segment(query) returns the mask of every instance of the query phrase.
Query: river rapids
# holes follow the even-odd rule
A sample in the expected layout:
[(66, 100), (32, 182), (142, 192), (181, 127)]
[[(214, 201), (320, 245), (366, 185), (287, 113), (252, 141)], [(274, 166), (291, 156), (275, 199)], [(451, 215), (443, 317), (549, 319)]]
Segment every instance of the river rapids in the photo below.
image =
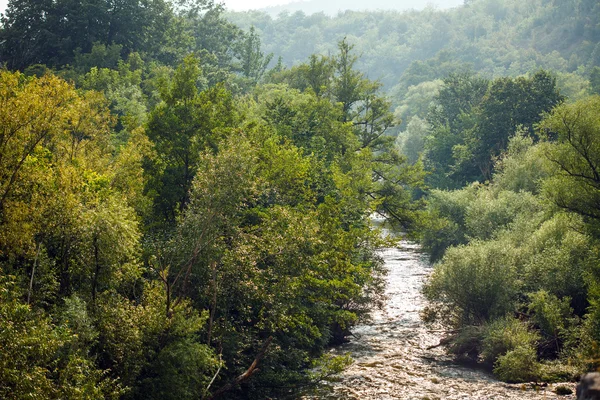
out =
[(541, 387), (530, 384), (520, 385), (507, 384), (500, 382), (487, 372), (455, 364), (446, 354), (443, 347), (435, 347), (443, 337), (443, 333), (429, 330), (420, 319), (420, 313), (426, 303), (422, 293), (423, 284), (432, 270), (425, 254), (420, 253), (417, 245), (404, 241), (396, 248), (383, 249), (381, 253), (388, 271), (386, 292), (387, 300), (384, 309), (373, 311), (372, 320), (367, 324), (355, 327), (349, 343), (332, 349), (332, 353), (337, 355), (350, 353), (355, 362), (333, 382), (323, 383), (317, 394), (304, 398), (317, 399), (418, 399), (422, 400), (495, 399), (575, 399), (574, 395), (560, 396), (554, 393), (552, 385)]

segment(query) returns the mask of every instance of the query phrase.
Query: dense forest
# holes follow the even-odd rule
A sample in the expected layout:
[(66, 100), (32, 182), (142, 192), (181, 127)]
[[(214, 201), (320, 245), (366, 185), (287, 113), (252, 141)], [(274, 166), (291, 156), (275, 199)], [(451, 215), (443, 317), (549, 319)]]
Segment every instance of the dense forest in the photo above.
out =
[(325, 350), (341, 342), (384, 301), (384, 269), (378, 249), (392, 242), (371, 225), (372, 214), (384, 215), (389, 225), (419, 241), (436, 265), (425, 291), (430, 305), (422, 318), (449, 332), (448, 349), (458, 359), (481, 363), (507, 382), (570, 380), (599, 364), (600, 311), (600, 4), (593, 0), (472, 0), (451, 11), (347, 12), (332, 16), (282, 13), (276, 19), (262, 12), (230, 13), (211, 0), (151, 1), (10, 0), (0, 22), (0, 393), (2, 399), (187, 399), (292, 397), (351, 364), (349, 356), (332, 356)]
[(459, 6), (463, 4), (464, 0), (436, 0), (432, 1), (424, 0), (405, 0), (400, 2), (392, 0), (374, 0), (367, 2), (356, 0), (306, 0), (302, 1), (293, 1), (280, 5), (266, 7), (261, 10), (276, 18), (281, 12), (292, 13), (299, 11), (307, 14), (322, 13), (333, 16), (349, 10), (356, 11), (394, 10), (398, 11), (413, 10), (420, 10), (428, 6), (447, 8)]

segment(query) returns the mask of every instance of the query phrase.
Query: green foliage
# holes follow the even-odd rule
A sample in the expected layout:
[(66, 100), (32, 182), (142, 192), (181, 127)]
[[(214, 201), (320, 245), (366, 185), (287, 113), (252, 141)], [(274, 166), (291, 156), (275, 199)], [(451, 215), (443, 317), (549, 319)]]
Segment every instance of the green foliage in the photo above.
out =
[(497, 320), (487, 325), (483, 335), (481, 354), (482, 359), (486, 362), (492, 364), (502, 356), (520, 348), (525, 349), (534, 349), (540, 338), (539, 334), (530, 330), (527, 324), (513, 317), (506, 317)]
[(262, 78), (267, 68), (273, 57), (273, 52), (265, 56), (261, 50), (261, 44), (260, 39), (253, 26), (250, 30), (240, 44), (239, 57), (241, 61), (240, 69), (244, 77), (248, 79), (252, 84), (256, 85)]
[(163, 89), (161, 96), (163, 100), (150, 114), (148, 120), (147, 133), (154, 146), (156, 158), (152, 160), (151, 175), (146, 189), (154, 199), (155, 215), (171, 225), (177, 216), (183, 211), (189, 200), (188, 196), (192, 181), (198, 168), (200, 153), (208, 148), (217, 151), (219, 142), (237, 123), (238, 117), (234, 110), (232, 96), (221, 84), (203, 91), (198, 90), (202, 76), (197, 58), (189, 55), (176, 70), (171, 81)]
[(590, 74), (590, 86), (589, 90), (592, 95), (600, 95), (600, 67), (597, 66), (592, 69), (592, 71)]
[(433, 302), (438, 302), (450, 309), (445, 318), (446, 322), (455, 326), (475, 324), (481, 324), (491, 319), (500, 317), (514, 309), (520, 287), (515, 264), (517, 253), (501, 241), (480, 242), (476, 241), (468, 245), (448, 249), (442, 261), (438, 264), (425, 289), (426, 297)]
[(400, 133), (396, 140), (396, 144), (400, 152), (406, 156), (408, 161), (412, 164), (416, 163), (419, 159), (424, 149), (425, 141), (429, 128), (427, 122), (416, 116), (412, 118), (407, 126), (406, 131)]
[(513, 350), (508, 351), (507, 353), (499, 357), (494, 366), (494, 374), (498, 376), (501, 380), (512, 383), (517, 383), (535, 381), (539, 380), (540, 374), (540, 366), (538, 362), (535, 349), (531, 347), (518, 347)]
[(600, 215), (597, 209), (598, 199), (598, 185), (600, 181), (597, 177), (597, 173), (600, 151), (599, 133), (600, 123), (598, 110), (600, 110), (600, 96), (593, 96), (584, 100), (556, 108), (543, 122), (540, 126), (540, 130), (550, 136), (558, 136), (559, 144), (547, 147), (547, 158), (558, 167), (559, 172), (549, 179), (545, 181), (544, 190), (551, 199), (560, 207), (579, 214), (588, 220), (595, 221)]
[(127, 0), (118, 6), (108, 1), (79, 3), (66, 0), (55, 2), (38, 2), (26, 0), (14, 0), (9, 2), (7, 10), (2, 19), (2, 27), (0, 34), (2, 38), (1, 57), (11, 69), (22, 69), (32, 64), (46, 64), (50, 66), (61, 66), (70, 63), (79, 57), (78, 53), (90, 53), (96, 43), (95, 53), (90, 57), (103, 63), (105, 50), (113, 55), (117, 49), (127, 54), (133, 51), (159, 54), (160, 46), (166, 42), (170, 24), (174, 21), (172, 4), (161, 1), (154, 1), (147, 4)]
[[(7, 399), (19, 399), (29, 397), (35, 397), (51, 399), (89, 399), (118, 398), (123, 389), (113, 380), (107, 377), (106, 371), (99, 370), (87, 356), (84, 344), (85, 339), (79, 337), (79, 333), (85, 335), (87, 327), (79, 325), (87, 323), (81, 313), (86, 311), (78, 311), (81, 317), (77, 323), (71, 325), (77, 330), (71, 330), (66, 325), (60, 326), (54, 325), (49, 317), (40, 311), (35, 311), (27, 304), (21, 302), (18, 298), (18, 290), (13, 276), (3, 274), (0, 280), (0, 344), (3, 350), (3, 356), (0, 362), (0, 395)], [(64, 315), (74, 315), (68, 312)]]
[[(544, 140), (536, 144), (528, 135), (520, 134), (510, 140), (507, 152), (497, 161), (496, 172), (491, 183), (468, 187), (455, 192), (433, 191), (428, 201), (429, 219), (423, 226), (422, 240), (438, 257), (447, 249), (426, 287), (425, 295), (432, 301), (429, 316), (448, 325), (474, 334), (458, 334), (450, 351), (473, 358), (480, 347), (482, 360), (494, 366), (494, 373), (504, 380), (518, 382), (541, 379), (552, 381), (570, 379), (579, 372), (593, 365), (596, 358), (595, 313), (597, 279), (596, 264), (597, 219), (594, 215), (594, 161), (597, 156), (593, 138), (598, 122), (593, 114), (596, 98), (592, 97), (577, 102), (558, 106), (539, 124), (538, 131)], [(501, 285), (497, 265), (505, 267), (504, 280)], [(492, 257), (484, 256), (492, 249), (503, 249)], [(446, 239), (439, 239), (436, 233), (447, 233)], [(477, 328), (486, 326), (485, 334), (479, 334)], [(503, 315), (519, 315), (520, 321)], [(469, 303), (469, 299), (476, 299), (478, 303)]]
[[(421, 226), (424, 246), (440, 261), (425, 290), (435, 320), (458, 330), (450, 351), (476, 359), (480, 355), (504, 380), (517, 381), (574, 374), (563, 362), (593, 359), (598, 335), (597, 207), (596, 146), (598, 98), (583, 98), (585, 90), (595, 91), (598, 31), (588, 20), (600, 10), (592, 1), (574, 0), (565, 5), (481, 0), (448, 12), (377, 14), (376, 27), (359, 12), (336, 17), (285, 15), (274, 21), (257, 12), (246, 15), (259, 20), (246, 32), (224, 19), (224, 7), (209, 0), (135, 3), (11, 0), (0, 27), (0, 58), (10, 69), (24, 69), (26, 73), (0, 71), (0, 348), (0, 398), (205, 398), (226, 389), (232, 397), (265, 398), (341, 371), (351, 360), (323, 356), (326, 347), (339, 342), (382, 301), (384, 271), (376, 250), (383, 242), (368, 220), (376, 211), (406, 230)], [(261, 371), (237, 385), (227, 385), (256, 361)], [(488, 182), (453, 191), (423, 192), (425, 176), (433, 187), (456, 189), (476, 180)], [(580, 101), (551, 109), (563, 101), (558, 86)], [(401, 139), (392, 137), (399, 118), (405, 119)], [(267, 71), (275, 48), (282, 57), (274, 69)], [(395, 86), (393, 100), (382, 94), (383, 85)], [(542, 66), (561, 71), (555, 76), (538, 70)], [(78, 88), (51, 74), (52, 67)], [(341, 31), (353, 31), (355, 35), (341, 40)], [(536, 355), (559, 361), (538, 363)], [(569, 16), (569, 24), (559, 23), (558, 15)], [(428, 212), (421, 212), (427, 194)], [(556, 50), (544, 37), (557, 41)]]
[(571, 323), (577, 321), (572, 319), (573, 310), (570, 306), (571, 298), (560, 299), (554, 295), (549, 294), (547, 291), (542, 290), (530, 295), (530, 301), (528, 307), (528, 311), (533, 314), (532, 321), (539, 329), (548, 347), (558, 353), (560, 350), (562, 339), (568, 334), (567, 329)]
[(506, 152), (497, 162), (495, 166), (494, 187), (500, 190), (508, 190), (517, 193), (524, 192), (528, 192), (536, 195), (540, 193), (541, 187), (543, 180), (554, 173), (553, 167), (544, 155), (544, 150), (539, 146), (533, 146), (535, 140), (521, 131), (510, 139)]
[(430, 110), (427, 119), (431, 127), (425, 145), (426, 165), (433, 173), (429, 180), (435, 187), (456, 188), (476, 180), (483, 181), (491, 179), (495, 160), (507, 149), (511, 138), (517, 134), (534, 136), (533, 125), (541, 120), (541, 114), (550, 110), (565, 99), (556, 89), (556, 78), (541, 70), (530, 77), (508, 78), (499, 78), (490, 82), (469, 74), (452, 75), (447, 78), (435, 99), (435, 106)]

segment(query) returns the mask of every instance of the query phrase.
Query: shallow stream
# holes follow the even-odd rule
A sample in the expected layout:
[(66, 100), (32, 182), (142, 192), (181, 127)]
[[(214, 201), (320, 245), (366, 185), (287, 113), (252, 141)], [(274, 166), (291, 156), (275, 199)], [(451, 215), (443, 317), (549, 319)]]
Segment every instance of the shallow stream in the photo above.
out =
[(455, 364), (445, 353), (443, 347), (435, 347), (443, 337), (443, 333), (428, 330), (420, 319), (420, 312), (426, 304), (421, 291), (423, 284), (432, 270), (426, 256), (419, 252), (419, 246), (404, 241), (397, 247), (381, 250), (388, 271), (387, 300), (384, 309), (375, 311), (371, 322), (355, 328), (350, 342), (332, 350), (334, 354), (350, 353), (355, 361), (335, 382), (325, 384), (314, 398), (323, 399), (443, 399), (574, 399), (575, 395), (559, 396), (552, 392), (552, 386), (538, 387), (531, 385), (511, 385), (497, 381), (487, 372)]

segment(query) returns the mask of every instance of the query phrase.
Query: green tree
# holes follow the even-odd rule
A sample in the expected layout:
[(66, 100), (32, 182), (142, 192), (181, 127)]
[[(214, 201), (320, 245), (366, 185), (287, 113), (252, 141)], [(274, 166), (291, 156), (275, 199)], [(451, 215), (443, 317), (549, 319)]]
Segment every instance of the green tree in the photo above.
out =
[(188, 193), (197, 170), (200, 154), (206, 148), (216, 152), (219, 147), (219, 142), (238, 121), (231, 94), (221, 85), (201, 91), (198, 87), (202, 77), (197, 58), (189, 55), (175, 72), (172, 81), (164, 87), (161, 96), (164, 101), (151, 112), (148, 119), (147, 132), (148, 136), (153, 143), (157, 154), (147, 189), (155, 199), (155, 212), (157, 217), (173, 223), (178, 214), (182, 212), (189, 200)]
[(261, 80), (267, 69), (267, 68), (273, 57), (272, 53), (265, 55), (261, 49), (261, 41), (259, 36), (254, 27), (251, 27), (249, 31), (239, 45), (239, 49), (240, 69), (242, 74), (252, 85), (256, 85)]
[(546, 157), (559, 168), (559, 173), (545, 181), (544, 190), (558, 206), (581, 215), (595, 225), (600, 216), (599, 200), (600, 190), (600, 177), (597, 172), (600, 167), (600, 145), (598, 133), (600, 122), (598, 115), (600, 108), (600, 96), (593, 96), (587, 99), (571, 104), (560, 105), (540, 123), (540, 131), (551, 137), (557, 136), (558, 143), (547, 146)]
[(590, 87), (589, 89), (591, 94), (600, 95), (600, 67), (597, 66), (592, 69), (592, 71), (590, 74)]
[(125, 55), (135, 51), (157, 54), (160, 48), (165, 42), (165, 36), (174, 17), (172, 6), (161, 0), (157, 0), (146, 3), (128, 0), (116, 1), (95, 1), (77, 2), (69, 0), (39, 2), (27, 0), (10, 0), (6, 14), (2, 18), (0, 55), (10, 69), (23, 69), (32, 64), (45, 64), (51, 66), (61, 66), (73, 62), (76, 52), (89, 53), (94, 43), (100, 43), (107, 46), (120, 45)]

